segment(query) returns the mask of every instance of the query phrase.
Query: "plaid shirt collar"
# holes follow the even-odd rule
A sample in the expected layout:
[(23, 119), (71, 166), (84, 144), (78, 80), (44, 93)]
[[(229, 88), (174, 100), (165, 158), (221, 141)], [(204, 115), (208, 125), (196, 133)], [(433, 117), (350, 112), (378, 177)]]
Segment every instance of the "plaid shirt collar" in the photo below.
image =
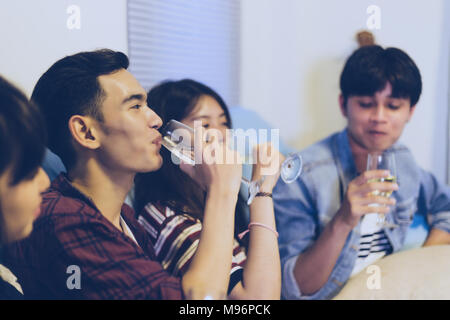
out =
[[(50, 189), (58, 190), (63, 196), (77, 199), (89, 205), (93, 209), (100, 214), (101, 214), (100, 210), (96, 206), (93, 200), (89, 197), (73, 186), (69, 178), (66, 173), (61, 173), (52, 181)], [(130, 216), (134, 217), (134, 211), (127, 205), (123, 203), (121, 210), (122, 214), (126, 215), (129, 218)], [(129, 223), (127, 218), (126, 220), (127, 224)]]

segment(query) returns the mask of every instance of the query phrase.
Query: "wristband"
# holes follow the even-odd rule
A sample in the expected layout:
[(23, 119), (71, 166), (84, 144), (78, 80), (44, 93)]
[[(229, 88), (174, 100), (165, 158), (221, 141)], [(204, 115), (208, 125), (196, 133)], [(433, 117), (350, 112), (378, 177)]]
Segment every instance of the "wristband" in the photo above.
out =
[(262, 227), (274, 233), (278, 239), (279, 235), (278, 232), (269, 226), (261, 223), (253, 222), (248, 225), (248, 229), (238, 235), (239, 239), (241, 239), (250, 231), (249, 229), (253, 226), (257, 226)]
[(268, 197), (273, 198), (272, 193), (264, 192), (259, 192), (254, 196), (257, 197)]

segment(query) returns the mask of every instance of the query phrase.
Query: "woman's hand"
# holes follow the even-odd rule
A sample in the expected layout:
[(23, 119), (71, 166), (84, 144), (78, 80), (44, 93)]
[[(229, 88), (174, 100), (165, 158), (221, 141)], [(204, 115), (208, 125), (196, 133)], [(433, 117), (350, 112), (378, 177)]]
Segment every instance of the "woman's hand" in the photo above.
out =
[(184, 163), (180, 163), (180, 168), (202, 187), (206, 191), (213, 189), (225, 195), (237, 195), (240, 188), (242, 173), (242, 162), (237, 152), (229, 149), (223, 141), (218, 140), (208, 141), (204, 141), (204, 128), (197, 126), (195, 140), (194, 151), (197, 162), (194, 166)]
[(254, 153), (256, 162), (253, 166), (252, 179), (253, 181), (259, 179), (263, 176), (265, 176), (265, 179), (260, 189), (261, 192), (267, 192), (271, 193), (279, 178), (280, 174), (280, 168), (285, 158), (278, 150), (274, 148), (273, 143), (268, 142), (255, 146)]

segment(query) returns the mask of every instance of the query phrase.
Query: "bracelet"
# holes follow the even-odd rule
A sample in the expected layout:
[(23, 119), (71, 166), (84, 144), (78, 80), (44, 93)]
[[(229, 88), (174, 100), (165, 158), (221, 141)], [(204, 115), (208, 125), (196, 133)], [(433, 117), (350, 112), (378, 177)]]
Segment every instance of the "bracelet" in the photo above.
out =
[(262, 227), (271, 231), (275, 234), (278, 239), (279, 235), (277, 231), (267, 225), (261, 223), (253, 222), (248, 225), (248, 229), (238, 235), (239, 239), (241, 239), (250, 231), (250, 227), (255, 226), (257, 226)]
[(264, 192), (259, 192), (254, 196), (257, 197), (268, 197), (273, 198), (272, 193)]

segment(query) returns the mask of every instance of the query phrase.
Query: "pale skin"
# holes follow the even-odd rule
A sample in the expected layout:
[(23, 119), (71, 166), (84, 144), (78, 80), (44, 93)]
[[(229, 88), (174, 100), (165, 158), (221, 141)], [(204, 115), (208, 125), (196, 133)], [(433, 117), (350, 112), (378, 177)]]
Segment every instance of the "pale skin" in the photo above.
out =
[[(271, 231), (261, 227), (251, 227), (249, 245), (247, 252), (247, 260), (243, 274), (243, 281), (238, 283), (229, 294), (228, 299), (280, 299), (281, 281), (280, 260), (276, 235)], [(193, 110), (182, 122), (192, 127), (199, 120), (205, 129), (216, 132), (210, 136), (219, 137), (219, 141), (226, 141), (226, 131), (229, 127), (228, 121), (222, 109), (215, 99), (209, 96), (202, 96)], [(256, 222), (264, 224), (276, 231), (272, 197), (256, 197), (250, 206), (250, 222)], [(257, 146), (255, 152), (261, 156), (254, 166), (252, 180), (259, 179), (264, 168), (279, 167), (284, 158), (270, 143)], [(275, 174), (267, 175), (260, 191), (271, 193), (279, 177), (279, 170)], [(223, 215), (223, 209), (217, 211), (217, 207), (212, 207), (216, 215)], [(205, 218), (209, 215), (214, 213), (205, 211)], [(228, 274), (232, 266), (228, 263)], [(233, 230), (229, 230), (232, 239), (233, 235)], [(234, 217), (234, 206), (231, 213)], [(217, 225), (219, 229), (224, 226)], [(203, 222), (203, 230), (205, 226)]]
[[(385, 191), (395, 191), (399, 187), (396, 183), (377, 182), (367, 183), (370, 179), (388, 176), (389, 172), (381, 170), (368, 171), (364, 172), (368, 153), (374, 151), (381, 151), (387, 149), (398, 140), (406, 124), (411, 118), (415, 110), (415, 106), (411, 106), (409, 99), (391, 97), (392, 88), (388, 82), (386, 87), (372, 96), (350, 96), (344, 106), (344, 98), (340, 96), (339, 101), (342, 114), (347, 118), (350, 145), (355, 163), (358, 171), (363, 173), (350, 182), (341, 206), (333, 218), (323, 231), (313, 246), (299, 256), (294, 267), (294, 275), (303, 295), (311, 295), (318, 291), (327, 281), (343, 248), (349, 234), (365, 214), (373, 212), (384, 214), (389, 212), (389, 205), (395, 205), (395, 199), (370, 195), (372, 191), (378, 190)], [(432, 229), (424, 245), (450, 244), (450, 235), (442, 230)], [(378, 203), (380, 207), (368, 207), (372, 203)]]
[[(195, 284), (196, 293), (188, 292), (188, 298), (195, 299), (203, 299), (208, 296), (217, 299), (225, 299), (229, 280), (229, 272), (231, 265), (233, 246), (234, 216), (234, 211), (237, 200), (242, 172), (241, 164), (225, 164), (203, 162), (194, 166), (183, 163), (179, 166), (207, 192), (202, 230), (200, 236), (199, 245), (187, 272), (183, 275), (183, 282), (189, 281)], [(208, 150), (213, 150), (218, 157), (226, 149), (222, 144)], [(198, 145), (202, 145), (203, 132), (196, 136)], [(196, 159), (202, 156), (202, 149), (196, 149)], [(202, 272), (192, 272), (197, 269)], [(204, 128), (196, 128), (201, 131)]]
[[(98, 80), (106, 96), (101, 107), (104, 120), (98, 121), (88, 116), (73, 115), (69, 121), (69, 127), (77, 153), (76, 165), (67, 172), (73, 185), (90, 199), (110, 223), (123, 232), (120, 222), (121, 209), (127, 195), (133, 184), (135, 173), (153, 171), (159, 169), (162, 163), (162, 158), (159, 153), (161, 146), (161, 136), (157, 129), (161, 126), (162, 121), (146, 104), (146, 92), (128, 71), (122, 69), (111, 74), (99, 76)], [(207, 294), (215, 299), (223, 297), (228, 284), (232, 253), (232, 238), (234, 222), (234, 209), (240, 184), (241, 166), (203, 165), (185, 169), (191, 174), (202, 178), (208, 193), (207, 211), (211, 213), (204, 223), (204, 229), (198, 257), (194, 258), (191, 268), (182, 278), (182, 287), (187, 299), (203, 299)], [(216, 214), (212, 208), (222, 207), (221, 215)]]
[[(266, 299), (279, 299), (281, 288), (281, 272), (279, 252), (277, 238), (274, 233), (264, 228), (256, 226), (251, 228), (250, 233), (249, 246), (247, 252), (247, 261), (244, 268), (243, 281), (238, 283), (229, 296), (230, 299), (247, 299), (251, 300)], [(273, 202), (272, 197), (256, 197), (250, 206), (250, 223), (254, 222), (264, 224), (276, 231)], [(270, 156), (270, 162), (266, 162), (268, 167), (275, 163), (280, 166), (284, 158), (279, 152), (275, 150), (271, 144), (258, 145), (258, 151)], [(266, 177), (259, 191), (264, 192), (271, 193), (279, 177), (279, 173)], [(252, 180), (258, 180), (261, 176), (261, 170), (264, 166), (259, 163), (254, 166)]]

